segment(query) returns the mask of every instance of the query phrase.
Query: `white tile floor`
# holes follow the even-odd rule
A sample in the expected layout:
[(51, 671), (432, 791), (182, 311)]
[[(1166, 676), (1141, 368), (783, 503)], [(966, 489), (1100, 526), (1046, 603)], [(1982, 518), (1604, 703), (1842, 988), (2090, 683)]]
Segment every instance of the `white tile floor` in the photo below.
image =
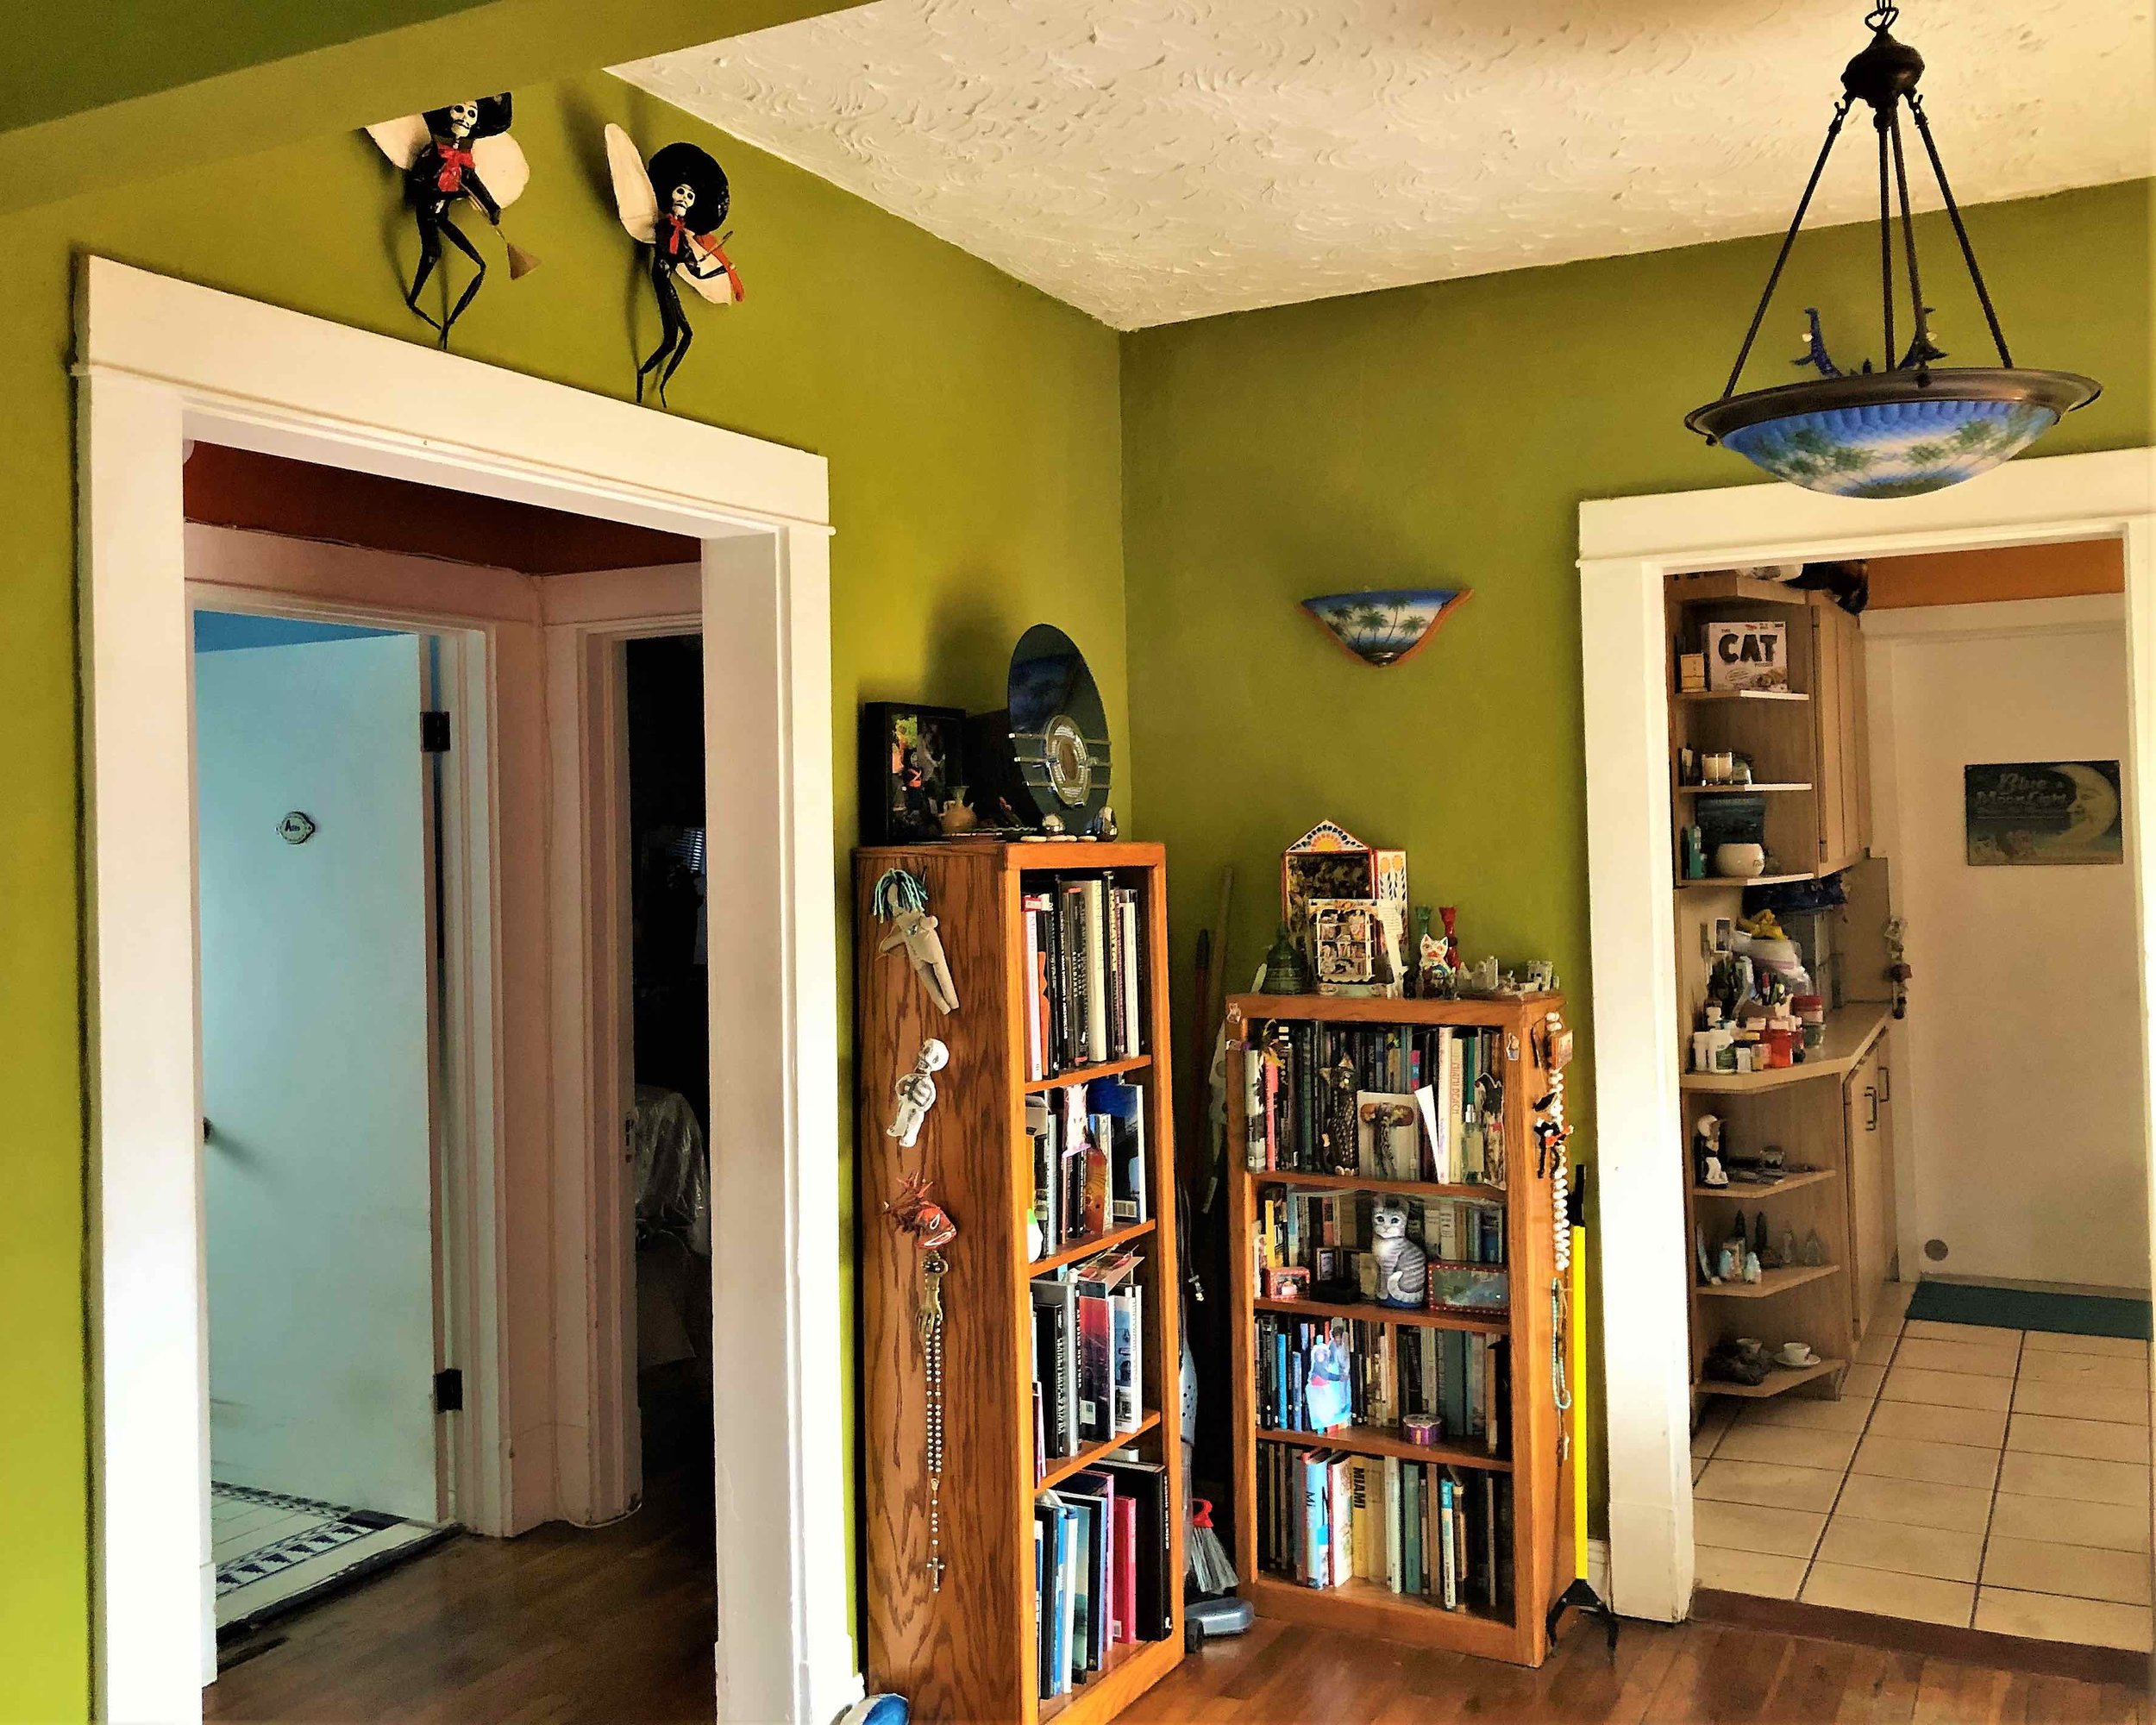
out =
[(404, 1521), (377, 1528), (348, 1520), (352, 1512), (343, 1507), (216, 1483), (211, 1489), (213, 1561), (217, 1570), (216, 1618), (220, 1626), (236, 1622), (332, 1580), (372, 1559), (432, 1537), (435, 1528)]
[(1835, 1401), (1712, 1399), (1693, 1446), (1698, 1584), (1898, 1617), (2050, 1640), (2145, 1650), (2151, 1647), (2149, 1345), (2135, 1340), (1903, 1320), (1913, 1284), (1890, 1285)]

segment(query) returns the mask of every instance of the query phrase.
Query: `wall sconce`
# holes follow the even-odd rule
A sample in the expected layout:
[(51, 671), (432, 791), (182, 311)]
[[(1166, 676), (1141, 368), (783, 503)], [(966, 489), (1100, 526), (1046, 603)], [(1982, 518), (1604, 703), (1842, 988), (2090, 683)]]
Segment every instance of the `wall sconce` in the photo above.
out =
[(1300, 606), (1346, 651), (1369, 665), (1383, 667), (1398, 664), (1421, 649), (1441, 623), (1469, 599), (1470, 589), (1391, 590), (1342, 593), (1304, 599)]

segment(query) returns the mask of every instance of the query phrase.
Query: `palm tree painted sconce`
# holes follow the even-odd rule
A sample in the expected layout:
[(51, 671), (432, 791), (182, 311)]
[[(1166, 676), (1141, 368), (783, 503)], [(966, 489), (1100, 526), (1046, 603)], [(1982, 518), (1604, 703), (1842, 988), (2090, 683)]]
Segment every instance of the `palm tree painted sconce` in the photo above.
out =
[(1469, 599), (1470, 589), (1389, 590), (1334, 594), (1303, 599), (1300, 606), (1344, 649), (1363, 662), (1380, 668), (1398, 664), (1422, 649), (1438, 626)]

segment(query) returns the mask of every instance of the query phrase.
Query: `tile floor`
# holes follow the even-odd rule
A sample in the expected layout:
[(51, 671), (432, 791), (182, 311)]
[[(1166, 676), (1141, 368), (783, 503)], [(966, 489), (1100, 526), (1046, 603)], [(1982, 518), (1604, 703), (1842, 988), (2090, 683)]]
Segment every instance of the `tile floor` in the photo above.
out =
[(211, 1487), (213, 1561), (216, 1567), (216, 1617), (220, 1627), (258, 1615), (266, 1609), (323, 1585), (373, 1558), (429, 1540), (436, 1531), (431, 1527), (301, 1497), (216, 1483)]
[(1694, 1444), (1695, 1551), (1699, 1585), (2039, 1639), (2146, 1650), (2152, 1645), (2147, 1343), (1903, 1320), (1913, 1284), (1890, 1285), (1848, 1372), (1842, 1401), (1711, 1399)]

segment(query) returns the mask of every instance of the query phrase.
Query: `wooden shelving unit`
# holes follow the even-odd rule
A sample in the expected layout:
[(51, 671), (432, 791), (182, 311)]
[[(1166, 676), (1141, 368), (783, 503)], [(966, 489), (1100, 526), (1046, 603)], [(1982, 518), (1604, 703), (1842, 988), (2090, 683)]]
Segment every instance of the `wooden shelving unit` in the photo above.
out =
[[(1179, 1289), (1172, 1098), (1169, 1091), (1166, 860), (1158, 844), (963, 840), (856, 852), (859, 1194), (868, 1665), (873, 1686), (908, 1695), (917, 1721), (1102, 1725), (1175, 1667), (1184, 1654), (1180, 1584), (1168, 1638), (1112, 1647), (1102, 1667), (1062, 1697), (1039, 1700), (1032, 1521), (1036, 1496), (1115, 1453), (1131, 1452), (1166, 1469), (1169, 1572), (1181, 1578), (1186, 1515), (1181, 1437)], [(1027, 1081), (1023, 893), (1033, 882), (1106, 870), (1142, 890), (1144, 1055)], [(1031, 1282), (1118, 1245), (1142, 1251), (1144, 1415), (1138, 1428), (1035, 1471), (1031, 1401), (1033, 1352)], [(1025, 1111), (1027, 1095), (1119, 1073), (1143, 1089), (1150, 1217), (1030, 1260), (1027, 1224), (1035, 1193)], [(918, 1246), (881, 1213), (908, 1174), (924, 1174), (959, 1231), (947, 1254), (945, 1466), (939, 1504), (945, 1572), (938, 1590), (927, 1573), (929, 1497), (924, 1466), (924, 1376), (917, 1327), (922, 1292)], [(960, 1004), (948, 1017), (931, 1004), (900, 950), (881, 954), (871, 899), (876, 879), (894, 866), (912, 872), (926, 887)], [(950, 1063), (935, 1076), (939, 1096), (911, 1151), (885, 1134), (893, 1089), (928, 1036), (947, 1044)]]
[[(1236, 1561), (1245, 1596), (1261, 1615), (1532, 1666), (1547, 1658), (1547, 1605), (1572, 1577), (1570, 1460), (1558, 1460), (1560, 1421), (1551, 1379), (1554, 1258), (1551, 1181), (1537, 1169), (1532, 1107), (1549, 1088), (1534, 1032), (1563, 1000), (1553, 994), (1503, 1001), (1433, 1001), (1244, 994), (1229, 998), (1226, 1028), (1233, 1049), (1275, 1019), (1329, 1021), (1337, 1024), (1490, 1026), (1502, 1032), (1507, 1185), (1439, 1184), (1245, 1167), (1242, 1085), (1228, 1084)], [(1362, 1579), (1317, 1589), (1259, 1568), (1255, 1511), (1259, 1446), (1275, 1444), (1499, 1472), (1512, 1488), (1512, 1601), (1507, 1616), (1468, 1608), (1457, 1610)], [(1343, 1317), (1384, 1327), (1389, 1346), (1401, 1330), (1426, 1327), (1507, 1336), (1513, 1369), (1503, 1447), (1495, 1457), (1477, 1444), (1413, 1445), (1395, 1432), (1355, 1426), (1320, 1434), (1264, 1428), (1257, 1422), (1254, 1322), (1259, 1313), (1307, 1318)], [(1271, 1301), (1257, 1297), (1252, 1247), (1261, 1196), (1268, 1189), (1465, 1199), (1503, 1205), (1510, 1303), (1507, 1313), (1474, 1315), (1313, 1299)]]

